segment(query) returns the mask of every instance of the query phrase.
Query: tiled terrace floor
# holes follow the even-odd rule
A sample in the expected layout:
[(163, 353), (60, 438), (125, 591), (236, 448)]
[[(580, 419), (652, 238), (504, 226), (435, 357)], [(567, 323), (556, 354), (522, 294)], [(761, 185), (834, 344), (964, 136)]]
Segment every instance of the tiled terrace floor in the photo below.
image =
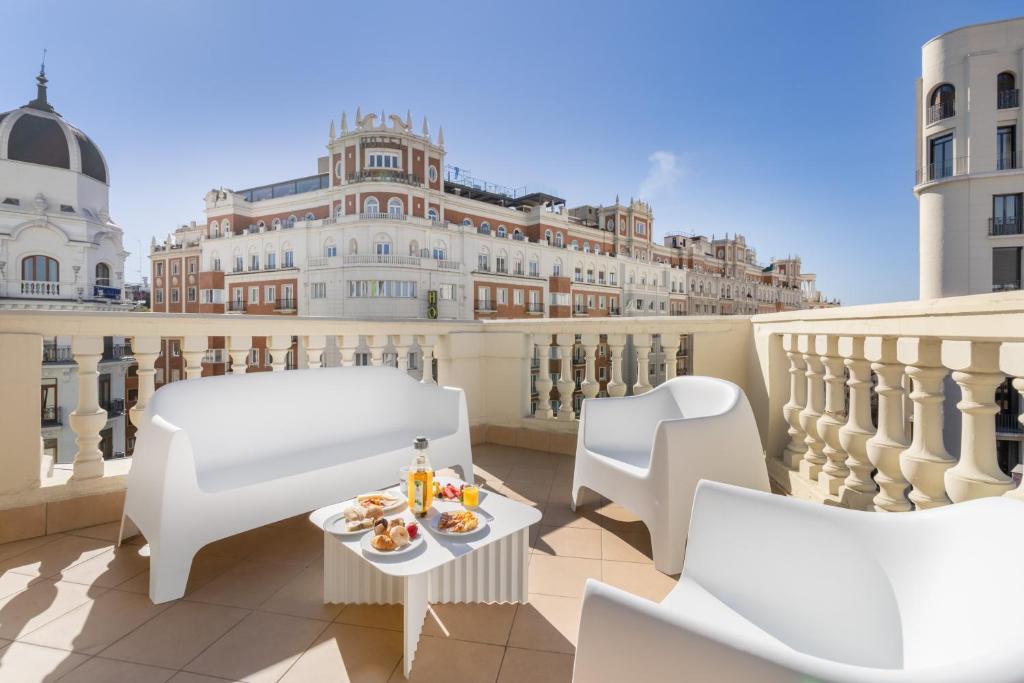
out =
[[(322, 534), (302, 516), (225, 539), (202, 549), (194, 564), (185, 598), (155, 606), (148, 600), (148, 558), (140, 556), (141, 538), (115, 550), (116, 524), (0, 545), (0, 681), (26, 683), (34, 681), (194, 683), (220, 681), (402, 681), (401, 606), (322, 605)], [(531, 536), (529, 605), (439, 605), (427, 619), (410, 681), (450, 680), (459, 682), (570, 681), (581, 594), (586, 578), (593, 577), (658, 601), (673, 587), (675, 581), (652, 568), (647, 530), (620, 506), (596, 502), (573, 514), (568, 505), (573, 463), (571, 457), (489, 445), (473, 449), (478, 481), (497, 491), (543, 508), (543, 519)]]

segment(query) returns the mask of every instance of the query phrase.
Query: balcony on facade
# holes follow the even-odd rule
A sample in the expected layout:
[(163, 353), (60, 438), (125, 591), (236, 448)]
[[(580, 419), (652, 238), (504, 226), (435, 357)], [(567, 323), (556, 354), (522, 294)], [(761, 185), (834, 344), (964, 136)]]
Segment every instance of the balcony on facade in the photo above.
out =
[(932, 105), (927, 108), (927, 123), (932, 124), (944, 119), (950, 118), (955, 116), (955, 102), (951, 101), (942, 101)]
[(295, 298), (282, 298), (275, 301), (275, 310), (284, 312), (287, 311), (295, 311), (297, 308)]
[(996, 155), (996, 171), (1013, 170), (1021, 168), (1021, 152), (1011, 152)]
[(576, 316), (589, 316), (590, 308), (586, 305), (578, 304), (573, 306), (573, 314)]
[(1019, 107), (1019, 89), (1005, 89), (997, 92), (997, 109), (1007, 109)]
[(357, 173), (351, 173), (346, 175), (346, 181), (349, 183), (355, 183), (371, 181), (389, 182), (405, 184), (419, 187), (423, 185), (423, 179), (418, 175), (402, 171), (392, 170), (364, 170)]
[(72, 351), (70, 345), (63, 345), (52, 342), (44, 342), (43, 349), (43, 363), (54, 364), (69, 364), (73, 363)]
[(544, 314), (544, 303), (537, 301), (530, 301), (525, 304), (527, 314)]
[(41, 412), (41, 427), (53, 427), (62, 425), (62, 415), (60, 406), (43, 406)]
[(989, 229), (988, 235), (992, 236), (999, 236), (1020, 235), (1024, 230), (1024, 222), (1019, 216), (1008, 216), (1006, 217), (994, 217), (988, 219)]
[(406, 214), (402, 213), (383, 212), (363, 212), (359, 214), (359, 219), (366, 221), (371, 220), (406, 221)]
[(124, 414), (125, 408), (125, 403), (123, 399), (111, 399), (107, 401), (100, 401), (98, 406), (107, 412), (108, 417), (116, 417)]
[(475, 302), (475, 310), (478, 312), (492, 313), (497, 311), (497, 309), (495, 301), (490, 299), (477, 299)]
[(243, 301), (234, 300), (229, 302), (227, 306), (227, 313), (244, 313), (246, 309), (246, 303)]
[(1021, 279), (1012, 279), (997, 283), (993, 283), (992, 290), (993, 292), (1016, 291), (1021, 289)]
[(918, 169), (916, 176), (916, 184), (920, 185), (924, 183), (965, 175), (969, 172), (968, 159), (966, 155), (958, 157), (946, 159), (941, 161), (927, 164), (923, 167)]

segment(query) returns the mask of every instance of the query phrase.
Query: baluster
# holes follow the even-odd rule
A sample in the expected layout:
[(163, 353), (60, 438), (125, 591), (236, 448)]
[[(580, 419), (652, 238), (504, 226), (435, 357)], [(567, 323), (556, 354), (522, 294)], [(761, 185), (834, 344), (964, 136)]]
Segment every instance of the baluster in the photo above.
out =
[(633, 344), (637, 359), (637, 374), (636, 383), (633, 388), (633, 395), (639, 395), (644, 394), (652, 389), (649, 378), (649, 370), (650, 366), (649, 361), (651, 350), (651, 334), (633, 334)]
[(874, 510), (895, 512), (911, 510), (911, 505), (906, 496), (908, 484), (902, 473), (900, 455), (908, 446), (905, 430), (902, 406), (903, 393), (902, 380), (904, 370), (897, 358), (897, 340), (893, 337), (881, 338), (879, 346), (870, 355), (874, 360), (871, 365), (878, 378), (877, 393), (879, 397), (878, 406), (878, 431), (867, 443), (867, 453), (870, 460), (878, 471), (875, 478), (879, 491), (874, 500)]
[(411, 337), (407, 335), (393, 335), (391, 338), (396, 354), (396, 367), (404, 373), (408, 374), (408, 359), (409, 347), (411, 344)]
[(801, 335), (798, 345), (806, 368), (805, 374), (807, 390), (806, 404), (799, 415), (800, 424), (805, 434), (806, 451), (800, 464), (800, 474), (812, 480), (816, 480), (826, 460), (823, 452), (824, 444), (817, 430), (817, 424), (824, 411), (824, 370), (820, 358), (815, 350), (816, 335)]
[(155, 362), (160, 352), (160, 338), (147, 336), (143, 337), (134, 337), (132, 345), (134, 356), (137, 362), (138, 390), (136, 404), (129, 409), (129, 416), (132, 423), (136, 428), (141, 427), (142, 421), (147, 405), (155, 390)]
[(840, 339), (840, 346), (846, 367), (850, 375), (846, 385), (850, 388), (848, 415), (846, 423), (839, 431), (840, 444), (848, 455), (845, 465), (850, 472), (840, 490), (840, 498), (847, 506), (859, 509), (873, 509), (873, 499), (878, 489), (871, 477), (873, 467), (867, 453), (867, 442), (876, 434), (871, 418), (871, 367), (864, 354), (865, 337), (849, 337)]
[(912, 382), (912, 390), (908, 396), (913, 404), (913, 431), (910, 447), (901, 454), (902, 472), (912, 486), (909, 498), (919, 510), (946, 505), (950, 503), (945, 491), (944, 475), (956, 462), (946, 450), (943, 440), (943, 415), (944, 393), (943, 386), (948, 370), (941, 364), (941, 339), (904, 339), (898, 349), (902, 360), (906, 365), (905, 372)]
[(553, 385), (550, 374), (551, 358), (549, 349), (552, 347), (550, 334), (538, 334), (534, 336), (534, 341), (538, 348), (540, 361), (536, 383), (538, 398), (538, 405), (536, 416), (545, 419), (553, 419), (554, 415), (551, 405), (550, 395)]
[[(1024, 378), (1020, 377), (1013, 378), (1012, 384), (1013, 388), (1020, 394), (1020, 401), (1024, 402)], [(1024, 480), (1016, 489), (1015, 489), (1007, 493), (1006, 495), (1024, 500)], [(1018, 417), (1018, 420), (1024, 429), (1024, 410)]]
[(817, 422), (818, 433), (824, 443), (823, 454), (827, 460), (818, 478), (822, 491), (830, 495), (837, 495), (849, 472), (845, 464), (847, 455), (839, 439), (839, 431), (844, 425), (844, 387), (843, 360), (838, 353), (838, 337), (833, 335), (818, 336), (816, 348), (821, 355), (819, 359), (824, 368), (825, 400), (823, 413)]
[(800, 424), (799, 417), (806, 403), (806, 366), (798, 348), (798, 335), (786, 334), (783, 338), (783, 347), (790, 362), (790, 388), (789, 399), (783, 408), (785, 418), (789, 426), (787, 430), (790, 440), (783, 454), (783, 460), (787, 467), (794, 470), (798, 469), (804, 455), (807, 451), (806, 434)]
[(558, 342), (560, 366), (559, 379), (557, 385), (559, 396), (559, 409), (557, 417), (558, 421), (570, 421), (576, 419), (573, 407), (573, 393), (575, 386), (572, 365), (572, 352), (575, 335), (562, 333), (555, 336)]
[(271, 367), (273, 372), (279, 372), (286, 370), (287, 360), (287, 354), (291, 347), (291, 337), (287, 335), (273, 335), (267, 338), (267, 344), (272, 357)]
[(596, 334), (583, 334), (581, 337), (581, 343), (585, 352), (585, 377), (581, 385), (581, 391), (585, 399), (595, 398), (599, 392), (599, 383), (596, 378), (597, 371), (596, 366), (597, 349), (599, 342), (599, 336)]
[(81, 480), (102, 477), (104, 469), (102, 454), (98, 446), (101, 440), (100, 433), (107, 421), (107, 412), (99, 406), (98, 375), (98, 364), (103, 354), (103, 337), (75, 336), (72, 342), (72, 353), (77, 365), (78, 391), (78, 404), (69, 417), (70, 426), (76, 435), (77, 451), (74, 462), (72, 480)]
[(192, 379), (202, 377), (202, 361), (208, 345), (208, 338), (204, 336), (195, 336), (191, 335), (184, 337), (182, 344), (182, 354), (185, 360), (185, 373), (186, 379)]
[(383, 365), (383, 357), (384, 349), (388, 340), (388, 335), (367, 335), (366, 342), (370, 352), (370, 364), (378, 367)]
[(326, 335), (309, 335), (304, 338), (307, 360), (307, 364), (309, 368), (319, 368), (323, 367), (322, 356), (326, 344)]
[(610, 379), (606, 384), (606, 391), (609, 397), (621, 397), (625, 395), (627, 388), (623, 380), (622, 370), (624, 359), (625, 339), (625, 335), (619, 334), (607, 334), (607, 344), (609, 356), (610, 370)]
[(422, 335), (417, 339), (422, 351), (422, 382), (431, 384), (435, 383), (433, 372), (433, 366), (435, 355), (435, 347), (439, 338), (435, 335)]
[[(680, 343), (680, 335), (676, 334), (661, 334), (662, 343), (662, 347), (666, 368), (666, 381), (670, 380), (678, 376), (678, 354)], [(670, 343), (666, 347), (666, 339)]]
[(336, 343), (340, 350), (342, 367), (353, 367), (355, 364), (355, 359), (360, 340), (359, 335), (347, 334), (349, 335), (337, 335), (336, 339)]
[(955, 369), (951, 376), (961, 389), (963, 399), (956, 405), (962, 414), (960, 461), (945, 473), (946, 492), (954, 503), (982, 497), (1001, 495), (1012, 488), (1012, 480), (999, 469), (996, 455), (995, 416), (1000, 410), (994, 401), (996, 388), (1005, 380), (999, 366), (999, 342), (952, 342), (944, 345), (943, 358), (946, 366)]
[(228, 347), (229, 353), (232, 363), (232, 374), (240, 375), (247, 373), (247, 365), (252, 341), (251, 336), (233, 336), (228, 337)]

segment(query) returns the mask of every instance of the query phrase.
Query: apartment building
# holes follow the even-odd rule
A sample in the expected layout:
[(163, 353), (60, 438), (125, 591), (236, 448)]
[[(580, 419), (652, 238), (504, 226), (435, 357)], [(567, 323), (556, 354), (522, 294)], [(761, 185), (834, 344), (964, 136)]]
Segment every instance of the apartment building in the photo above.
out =
[[(1021, 132), (1024, 128), (1024, 112), (1020, 105), (1020, 80), (1024, 71), (1024, 17), (964, 27), (943, 34), (925, 43), (922, 49), (922, 76), (917, 82), (916, 150), (917, 172), (914, 191), (919, 201), (920, 295), (922, 299), (1020, 289), (1024, 235), (1022, 204), (1024, 197), (1024, 168), (1021, 157)], [(1007, 380), (996, 393), (1000, 411), (996, 416), (999, 458), (1004, 463), (1019, 462), (1024, 433), (1018, 420), (1022, 408), (1019, 395)]]
[[(124, 311), (135, 305), (124, 298), (124, 264), (123, 231), (109, 215), (109, 173), (103, 153), (84, 132), (68, 123), (47, 100), (47, 77), (42, 69), (37, 77), (37, 96), (24, 106), (0, 114), (0, 310)], [(100, 408), (106, 412), (106, 422), (100, 433), (99, 449), (106, 459), (132, 454), (134, 428), (124, 415), (138, 397), (130, 346), (123, 338), (107, 337), (94, 354), (76, 355), (70, 336), (44, 339), (40, 377), (40, 416), (43, 452), (51, 466), (73, 462), (77, 437), (69, 422), (79, 401), (79, 360), (84, 360), (97, 375)]]

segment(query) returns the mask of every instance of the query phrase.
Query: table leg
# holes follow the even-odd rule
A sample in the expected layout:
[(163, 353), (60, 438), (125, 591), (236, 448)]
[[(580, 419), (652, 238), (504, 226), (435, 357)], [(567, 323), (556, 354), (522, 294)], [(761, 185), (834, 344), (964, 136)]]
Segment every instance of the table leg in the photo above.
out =
[(412, 664), (428, 609), (428, 574), (419, 574), (412, 576), (406, 577), (404, 581), (404, 611), (403, 628), (404, 646), (403, 657), (404, 675), (407, 679), (411, 672)]

